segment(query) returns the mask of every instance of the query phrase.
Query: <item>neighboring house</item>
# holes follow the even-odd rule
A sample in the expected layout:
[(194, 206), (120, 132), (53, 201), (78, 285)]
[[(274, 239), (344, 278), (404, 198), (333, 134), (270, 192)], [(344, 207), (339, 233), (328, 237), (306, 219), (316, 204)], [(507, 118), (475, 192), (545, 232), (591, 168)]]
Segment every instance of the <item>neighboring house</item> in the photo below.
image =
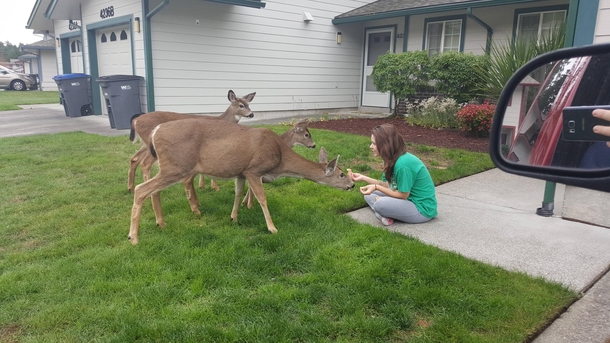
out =
[(501, 136), (501, 145), (510, 147), (517, 136), (518, 130), (527, 110), (527, 91), (528, 87), (533, 87), (537, 91), (541, 83), (530, 76), (526, 76), (513, 93), (510, 104), (508, 106), (505, 113), (505, 118), (503, 122), (503, 128)]
[[(104, 113), (102, 97), (96, 79), (100, 76), (116, 74), (138, 75), (145, 78), (141, 88), (143, 111), (162, 110), (190, 113), (220, 113), (226, 108), (226, 93), (230, 88), (240, 95), (257, 92), (253, 107), (257, 115), (278, 116), (321, 113), (343, 109), (368, 108), (389, 112), (392, 102), (389, 94), (377, 93), (369, 76), (377, 57), (388, 51), (426, 50), (433, 54), (451, 50), (484, 54), (490, 40), (503, 40), (516, 35), (536, 34), (558, 20), (567, 19), (571, 36), (576, 32), (577, 19), (587, 14), (596, 18), (598, 0), (453, 0), (383, 0), (372, 2), (365, 0), (189, 0), (175, 1), (125, 0), (121, 1), (37, 0), (27, 25), (36, 32), (48, 30), (55, 33), (58, 74), (84, 72), (92, 76), (94, 113)], [(583, 34), (592, 39), (593, 31)]]
[(20, 60), (26, 62), (25, 73), (37, 75), (40, 90), (47, 91), (52, 90), (57, 91), (57, 85), (53, 79), (53, 77), (57, 75), (58, 66), (57, 65), (55, 40), (52, 38), (21, 46), (20, 49), (24, 52), (26, 52), (30, 54), (20, 56)]

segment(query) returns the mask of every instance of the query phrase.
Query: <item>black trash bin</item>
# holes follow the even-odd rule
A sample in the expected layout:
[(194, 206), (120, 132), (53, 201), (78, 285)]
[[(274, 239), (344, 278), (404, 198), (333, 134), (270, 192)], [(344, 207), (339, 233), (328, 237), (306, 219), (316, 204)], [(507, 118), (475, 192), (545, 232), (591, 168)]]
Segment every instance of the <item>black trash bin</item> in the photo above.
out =
[(111, 127), (119, 130), (131, 128), (131, 119), (135, 116), (142, 114), (140, 98), (140, 82), (145, 78), (135, 75), (109, 75), (97, 78), (96, 80), (99, 84), (105, 99), (105, 102), (108, 109), (108, 114)]
[(93, 114), (90, 81), (90, 75), (79, 73), (73, 74), (65, 74), (53, 76), (53, 79), (58, 86), (60, 93), (60, 103), (63, 104), (66, 116), (71, 117), (78, 117)]

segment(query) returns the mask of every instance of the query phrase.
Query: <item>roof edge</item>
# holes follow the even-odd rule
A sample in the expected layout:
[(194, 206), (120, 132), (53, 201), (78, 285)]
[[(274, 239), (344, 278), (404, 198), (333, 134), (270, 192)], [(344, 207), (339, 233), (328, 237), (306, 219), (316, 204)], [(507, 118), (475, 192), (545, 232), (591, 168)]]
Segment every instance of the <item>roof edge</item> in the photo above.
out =
[(474, 1), (452, 4), (440, 5), (401, 10), (386, 12), (364, 15), (354, 16), (341, 18), (335, 17), (332, 21), (333, 25), (375, 20), (414, 15), (432, 13), (442, 12), (472, 8), (489, 7), (505, 5), (541, 1), (539, 0), (474, 0)]

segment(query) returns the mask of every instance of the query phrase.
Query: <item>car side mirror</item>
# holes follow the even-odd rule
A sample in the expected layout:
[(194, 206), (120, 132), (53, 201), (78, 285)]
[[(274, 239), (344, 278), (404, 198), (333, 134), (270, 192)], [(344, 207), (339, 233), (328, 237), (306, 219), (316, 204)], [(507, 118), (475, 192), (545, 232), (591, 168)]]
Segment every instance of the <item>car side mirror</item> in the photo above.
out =
[(497, 103), (490, 134), (490, 155), (495, 165), (505, 172), (569, 185), (610, 192), (610, 148), (606, 143), (610, 137), (593, 134), (592, 127), (596, 125), (610, 126), (610, 122), (595, 118), (591, 113), (596, 108), (610, 109), (610, 44), (597, 44), (581, 47), (561, 49), (538, 56), (519, 69), (506, 84)]

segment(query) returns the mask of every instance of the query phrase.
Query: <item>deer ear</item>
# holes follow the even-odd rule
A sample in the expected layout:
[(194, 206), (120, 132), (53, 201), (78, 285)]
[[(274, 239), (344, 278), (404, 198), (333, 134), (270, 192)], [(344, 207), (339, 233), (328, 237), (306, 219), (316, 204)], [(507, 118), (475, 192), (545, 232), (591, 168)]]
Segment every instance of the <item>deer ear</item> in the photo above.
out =
[(324, 147), (321, 147), (319, 154), (319, 162), (322, 163), (327, 163), (328, 161), (328, 155)]
[(254, 93), (251, 93), (243, 97), (245, 99), (249, 102), (251, 102), (254, 98), (256, 94), (256, 92), (252, 92)]
[(236, 96), (234, 92), (231, 90), (229, 90), (228, 95), (228, 99), (230, 102), (234, 102), (236, 100)]
[(339, 155), (337, 157), (330, 162), (328, 164), (326, 168), (326, 175), (329, 176), (334, 172), (337, 166)]

